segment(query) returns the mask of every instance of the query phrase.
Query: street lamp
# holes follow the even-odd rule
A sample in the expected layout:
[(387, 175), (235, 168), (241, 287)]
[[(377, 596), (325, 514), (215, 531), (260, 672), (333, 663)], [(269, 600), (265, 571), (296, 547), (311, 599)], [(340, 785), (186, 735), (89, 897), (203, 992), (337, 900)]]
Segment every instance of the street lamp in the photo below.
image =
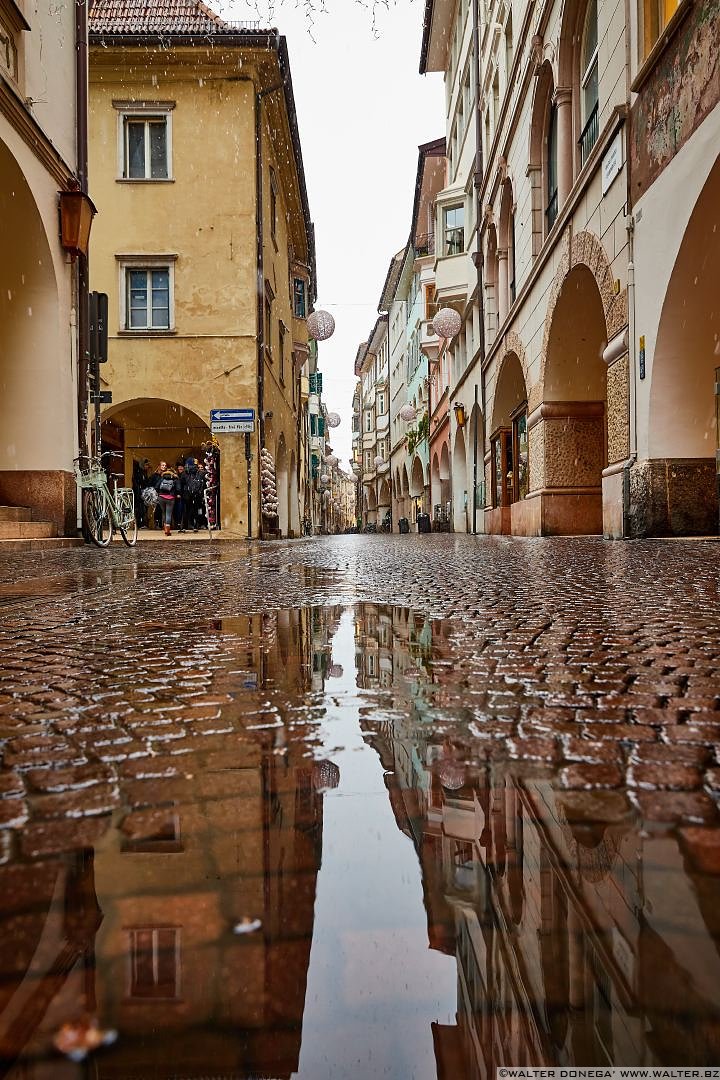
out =
[(453, 406), (458, 427), (462, 428), (465, 426), (467, 418), (464, 403), (457, 401)]
[(91, 226), (96, 209), (89, 197), (80, 190), (60, 191), (60, 208), (61, 242), (63, 248), (75, 256), (80, 255), (87, 256)]

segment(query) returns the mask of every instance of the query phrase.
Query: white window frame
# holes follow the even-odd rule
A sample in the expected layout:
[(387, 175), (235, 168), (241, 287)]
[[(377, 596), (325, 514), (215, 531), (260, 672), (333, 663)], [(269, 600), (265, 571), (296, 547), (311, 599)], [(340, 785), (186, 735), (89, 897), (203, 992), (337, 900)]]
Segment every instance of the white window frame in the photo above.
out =
[[(123, 335), (166, 335), (175, 333), (175, 303), (174, 290), (176, 254), (154, 255), (124, 254), (116, 256), (118, 266), (119, 318), (119, 333)], [(127, 271), (140, 269), (149, 270), (168, 269), (169, 301), (169, 327), (165, 328), (152, 327), (142, 328), (132, 328), (128, 326), (127, 283)]]
[[(117, 181), (125, 183), (165, 183), (173, 181), (172, 125), (172, 115), (176, 102), (166, 102), (149, 101), (145, 102), (112, 102), (118, 113), (117, 140)], [(130, 177), (125, 175), (126, 167), (126, 120), (130, 119), (147, 121), (164, 118), (166, 125), (166, 155), (167, 177)], [(146, 149), (145, 161), (147, 171), (150, 162), (149, 145), (149, 125), (146, 125), (145, 145)]]

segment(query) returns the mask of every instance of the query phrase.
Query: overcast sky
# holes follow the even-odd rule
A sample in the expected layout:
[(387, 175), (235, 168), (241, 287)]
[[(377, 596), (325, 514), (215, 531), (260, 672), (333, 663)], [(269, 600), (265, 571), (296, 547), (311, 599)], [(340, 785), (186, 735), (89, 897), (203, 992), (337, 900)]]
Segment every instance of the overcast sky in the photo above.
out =
[[(405, 245), (410, 229), (418, 144), (444, 135), (444, 96), (441, 75), (418, 75), (424, 0), (389, 0), (389, 9), (377, 8), (378, 37), (373, 37), (371, 9), (351, 0), (327, 0), (327, 14), (317, 14), (310, 37), (303, 2), (275, 3), (271, 23), (287, 36), (311, 213), (316, 228), (319, 306), (333, 313), (337, 328), (334, 337), (320, 347), (320, 366), (324, 376), (323, 394), (329, 408), (340, 413), (343, 422), (333, 435), (333, 444), (347, 472), (351, 450), (351, 403), (355, 379), (353, 366), (357, 345), (368, 337), (376, 318), (378, 300), (391, 256)], [(218, 5), (209, 2), (228, 19), (258, 18), (245, 0), (228, 0)], [(259, 13), (267, 23), (268, 0), (259, 0)]]

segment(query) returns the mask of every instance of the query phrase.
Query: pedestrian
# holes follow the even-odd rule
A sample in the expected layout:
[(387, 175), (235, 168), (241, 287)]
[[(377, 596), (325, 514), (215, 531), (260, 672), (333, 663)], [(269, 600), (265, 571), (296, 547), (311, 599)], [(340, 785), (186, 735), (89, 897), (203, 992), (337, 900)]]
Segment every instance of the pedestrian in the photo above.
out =
[(186, 460), (184, 475), (184, 493), (187, 527), (197, 532), (203, 516), (203, 505), (205, 485), (204, 475), (199, 464), (194, 457)]
[(140, 460), (135, 459), (133, 463), (133, 474), (132, 483), (137, 524), (139, 529), (146, 528), (147, 522), (148, 509), (142, 497), (142, 492), (151, 485), (149, 473), (150, 465), (149, 459), (145, 458)]
[(185, 500), (185, 468), (184, 464), (181, 460), (176, 467), (177, 476), (179, 489), (179, 493), (175, 500), (174, 513), (174, 519), (177, 530), (182, 534), (185, 530), (186, 509)]
[(174, 471), (168, 467), (166, 462), (160, 462), (156, 475), (156, 489), (158, 493), (158, 502), (161, 509), (165, 536), (170, 536), (175, 502), (180, 490), (177, 475)]

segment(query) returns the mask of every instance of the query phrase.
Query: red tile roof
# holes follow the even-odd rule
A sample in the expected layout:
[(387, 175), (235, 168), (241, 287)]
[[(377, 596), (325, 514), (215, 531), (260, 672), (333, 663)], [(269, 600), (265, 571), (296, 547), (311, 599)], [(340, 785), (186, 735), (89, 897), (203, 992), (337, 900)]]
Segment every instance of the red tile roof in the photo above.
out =
[(261, 30), (259, 23), (235, 23), (225, 21), (200, 0), (93, 0), (90, 7), (88, 28), (91, 35), (135, 35), (139, 37), (156, 34), (173, 36), (219, 34), (233, 34), (257, 31), (266, 34), (268, 30)]

